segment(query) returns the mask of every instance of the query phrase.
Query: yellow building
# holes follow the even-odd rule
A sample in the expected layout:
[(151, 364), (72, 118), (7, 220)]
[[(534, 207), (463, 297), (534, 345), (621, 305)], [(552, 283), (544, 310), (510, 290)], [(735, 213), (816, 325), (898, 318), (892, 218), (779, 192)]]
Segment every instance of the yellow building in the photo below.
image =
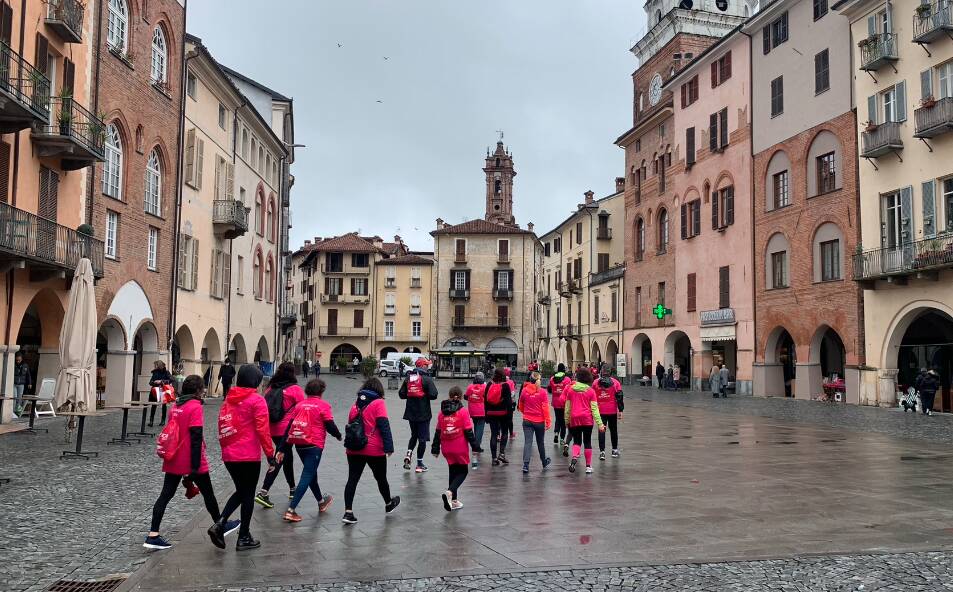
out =
[(375, 308), (375, 355), (380, 359), (385, 359), (389, 353), (429, 353), (430, 333), (432, 274), (434, 262), (431, 253), (414, 253), (381, 259), (375, 267), (376, 283), (380, 291)]
[(849, 0), (834, 5), (851, 20), (855, 93), (858, 114), (860, 207), (863, 246), (853, 257), (853, 278), (864, 286), (864, 340), (867, 364), (861, 375), (860, 402), (875, 405), (895, 405), (897, 391), (912, 384), (920, 368), (933, 367), (939, 373), (942, 389), (937, 395), (934, 409), (950, 411), (953, 350), (953, 110), (953, 6), (948, 2)]

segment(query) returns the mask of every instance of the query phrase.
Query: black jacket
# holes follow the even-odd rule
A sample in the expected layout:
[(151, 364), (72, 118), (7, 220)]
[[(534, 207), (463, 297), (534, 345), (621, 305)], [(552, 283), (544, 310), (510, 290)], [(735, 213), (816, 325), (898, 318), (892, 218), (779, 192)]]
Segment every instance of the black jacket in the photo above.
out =
[[(406, 400), (406, 405), (403, 419), (409, 421), (428, 421), (432, 419), (431, 402), (439, 397), (438, 391), (432, 379), (427, 375), (420, 373), (419, 375), (421, 379), (425, 395), (419, 398), (407, 396), (407, 391), (408, 379), (404, 380), (398, 392), (399, 398)], [(414, 372), (409, 372), (408, 377), (416, 373)]]
[(232, 383), (236, 374), (236, 371), (233, 365), (229, 364), (226, 364), (221, 366), (218, 374), (218, 378), (224, 383)]
[[(485, 410), (489, 416), (492, 411), (498, 417), (502, 415), (507, 415), (512, 413), (512, 407), (514, 398), (509, 386), (506, 382), (500, 383), (501, 387), (501, 399), (499, 404), (495, 405), (491, 404), (488, 397), (489, 391), (495, 383), (488, 382), (485, 393)], [(499, 414), (500, 410), (506, 413)]]
[(665, 371), (664, 367), (660, 364), (659, 363), (656, 367), (655, 372), (656, 376), (660, 378), (660, 379), (664, 377), (665, 375)]
[(151, 374), (149, 385), (154, 386), (159, 386), (163, 383), (173, 383), (173, 378), (170, 372), (166, 369), (154, 369)]
[[(393, 438), (388, 418), (381, 416), (376, 419), (375, 425), (377, 429), (381, 434), (383, 447), (386, 454), (394, 453)], [(356, 405), (361, 411), (376, 399), (383, 398), (378, 394), (369, 390), (361, 390), (358, 394)]]
[(919, 390), (921, 394), (934, 395), (940, 388), (940, 382), (937, 376), (933, 374), (926, 374), (919, 382)]

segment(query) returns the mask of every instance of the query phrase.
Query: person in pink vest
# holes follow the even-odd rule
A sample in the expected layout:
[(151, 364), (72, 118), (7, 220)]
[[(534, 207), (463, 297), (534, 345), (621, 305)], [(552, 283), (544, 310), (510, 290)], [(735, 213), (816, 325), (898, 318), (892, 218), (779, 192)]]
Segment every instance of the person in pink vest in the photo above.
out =
[[(600, 415), (610, 435), (612, 448), (611, 452), (612, 458), (618, 458), (620, 454), (618, 443), (618, 421), (622, 421), (622, 414), (624, 407), (622, 387), (618, 380), (611, 376), (608, 370), (605, 370), (602, 377), (594, 382), (593, 388), (596, 393)], [(601, 461), (606, 460), (606, 431), (599, 431), (598, 437)]]
[(261, 370), (255, 364), (245, 364), (238, 370), (236, 386), (231, 389), (220, 409), (218, 424), (218, 433), (224, 464), (233, 481), (235, 491), (225, 504), (220, 521), (209, 529), (209, 535), (213, 540), (220, 540), (224, 536), (225, 524), (232, 513), (240, 507), (241, 524), (236, 549), (242, 551), (260, 547), (260, 542), (251, 536), (250, 523), (253, 513), (256, 487), (261, 469), (261, 459), (263, 451), (273, 472), (276, 467), (274, 444), (270, 435), (267, 403), (257, 391), (263, 377)]
[(322, 494), (318, 481), (318, 467), (320, 463), (328, 434), (341, 441), (342, 435), (335, 423), (331, 406), (322, 397), (326, 389), (326, 383), (320, 379), (312, 379), (305, 387), (306, 399), (296, 406), (290, 414), (287, 430), (279, 446), (278, 462), (282, 462), (283, 455), (290, 454), (291, 445), (295, 448), (303, 465), (302, 472), (288, 508), (283, 517), (287, 522), (301, 522), (301, 517), (295, 510), (309, 488), (318, 502), (319, 513), (325, 513), (333, 502), (333, 496)]
[(535, 437), (540, 459), (544, 471), (552, 460), (546, 455), (544, 439), (546, 430), (550, 429), (552, 422), (549, 400), (546, 391), (540, 387), (541, 377), (539, 373), (534, 371), (530, 374), (528, 379), (524, 384), (518, 403), (518, 408), (523, 416), (524, 447), (523, 452), (523, 473), (529, 473), (529, 464), (532, 453), (532, 444)]
[(450, 389), (447, 400), (442, 401), (431, 448), (432, 453), (436, 458), (442, 452), (448, 464), (449, 478), (448, 489), (441, 495), (445, 511), (459, 510), (464, 506), (458, 498), (458, 491), (468, 475), (468, 467), (470, 460), (470, 449), (476, 445), (473, 421), (461, 401), (463, 393), (459, 387), (455, 386)]
[[(305, 393), (298, 384), (293, 363), (284, 361), (276, 370), (270, 381), (264, 397), (269, 409), (269, 427), (271, 437), (276, 447), (280, 443), (286, 433), (292, 417), (292, 411), (299, 404), (305, 400)], [(255, 497), (255, 502), (270, 510), (275, 504), (269, 499), (269, 491), (277, 478), (279, 471), (271, 471), (266, 474), (261, 487)], [(280, 465), (289, 488), (289, 499), (293, 498), (296, 488), (292, 455), (283, 455), (283, 460), (279, 461)]]
[(572, 457), (569, 467), (569, 472), (574, 472), (583, 446), (586, 462), (586, 474), (592, 474), (592, 450), (591, 437), (594, 424), (602, 432), (606, 429), (601, 418), (595, 391), (589, 385), (592, 380), (592, 376), (588, 368), (583, 367), (577, 371), (575, 383), (567, 389), (565, 408), (565, 413), (573, 443)]
[(554, 444), (562, 448), (563, 456), (569, 457), (569, 446), (567, 436), (567, 426), (564, 413), (566, 391), (571, 385), (573, 381), (571, 377), (567, 375), (566, 367), (563, 363), (559, 363), (557, 367), (557, 372), (550, 380), (548, 387), (551, 397), (551, 402), (555, 417), (554, 440)]
[(432, 379), (426, 373), (412, 367), (408, 372), (404, 381), (398, 391), (399, 398), (406, 400), (405, 411), (403, 417), (408, 422), (411, 434), (403, 464), (404, 470), (410, 470), (415, 447), (417, 461), (415, 471), (419, 473), (425, 473), (428, 469), (423, 461), (426, 450), (426, 444), (430, 436), (430, 422), (432, 418), (431, 401), (436, 400), (438, 396), (438, 391)]
[[(473, 383), (468, 386), (464, 394), (464, 398), (468, 403), (468, 412), (474, 424), (475, 444), (472, 451), (477, 455), (483, 452), (482, 446), (482, 442), (485, 425), (485, 396), (486, 388), (485, 375), (481, 372), (477, 372), (474, 378)], [(473, 455), (472, 462), (472, 468), (477, 469), (479, 465), (478, 457)]]

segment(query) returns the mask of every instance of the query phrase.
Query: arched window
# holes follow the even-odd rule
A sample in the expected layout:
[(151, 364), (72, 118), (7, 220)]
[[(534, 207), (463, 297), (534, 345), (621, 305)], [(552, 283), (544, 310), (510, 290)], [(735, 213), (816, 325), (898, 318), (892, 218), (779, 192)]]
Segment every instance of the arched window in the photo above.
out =
[(769, 211), (791, 205), (793, 188), (791, 181), (791, 163), (785, 151), (778, 151), (770, 159), (765, 177), (765, 209)]
[(275, 212), (275, 202), (273, 197), (270, 197), (268, 202), (267, 211), (267, 218), (266, 222), (267, 236), (268, 240), (273, 243), (275, 242), (275, 223), (276, 219)]
[(253, 263), (253, 296), (257, 299), (262, 299), (262, 271), (263, 273), (262, 256), (261, 251), (260, 250), (256, 252)]
[(256, 193), (255, 204), (255, 216), (254, 220), (256, 232), (262, 237), (264, 234), (264, 224), (265, 222), (263, 214), (264, 206), (264, 196), (260, 190)]
[(273, 260), (271, 254), (269, 254), (265, 267), (264, 280), (264, 287), (265, 297), (268, 302), (274, 302)]
[(842, 163), (842, 152), (839, 140), (831, 131), (824, 130), (815, 137), (809, 149), (807, 157), (807, 194), (811, 197), (835, 191), (843, 186), (843, 177), (841, 173)]
[(271, 182), (270, 174), (271, 170), (271, 163), (272, 161), (270, 153), (266, 155), (266, 165), (265, 163), (263, 174), (268, 181)]
[(146, 165), (144, 183), (145, 190), (144, 195), (144, 208), (146, 212), (157, 216), (161, 216), (161, 165), (157, 149), (153, 149), (150, 154)]
[(246, 161), (249, 157), (249, 137), (247, 128), (242, 128), (242, 139), (241, 150), (242, 156)]
[(167, 76), (167, 49), (165, 36), (160, 26), (156, 26), (154, 30), (152, 45), (152, 63), (151, 78), (153, 82), (165, 83)]
[(261, 172), (261, 167), (263, 167), (265, 162), (264, 157), (264, 152), (263, 147), (259, 145), (258, 150), (258, 154), (257, 159), (255, 163), (255, 167), (256, 171)]
[(102, 190), (104, 194), (117, 199), (122, 199), (121, 188), (123, 157), (123, 150), (121, 137), (117, 128), (114, 124), (110, 124), (107, 128), (105, 142), (105, 160), (103, 168), (103, 183)]
[(776, 233), (770, 237), (767, 244), (765, 261), (766, 289), (780, 289), (789, 287), (789, 274), (790, 262), (789, 260), (790, 248), (787, 238), (781, 233)]
[(645, 252), (645, 224), (644, 219), (640, 217), (636, 224), (636, 260), (638, 261), (642, 260)]
[(108, 5), (107, 42), (109, 46), (125, 53), (127, 47), (128, 17), (128, 8), (125, 0), (109, 0)]
[(815, 282), (837, 281), (843, 279), (844, 257), (845, 246), (843, 234), (837, 225), (829, 221), (819, 226), (815, 233), (813, 241), (813, 278)]
[(658, 247), (657, 251), (661, 254), (666, 253), (669, 241), (669, 220), (667, 210), (661, 207), (658, 216), (658, 231), (657, 235)]

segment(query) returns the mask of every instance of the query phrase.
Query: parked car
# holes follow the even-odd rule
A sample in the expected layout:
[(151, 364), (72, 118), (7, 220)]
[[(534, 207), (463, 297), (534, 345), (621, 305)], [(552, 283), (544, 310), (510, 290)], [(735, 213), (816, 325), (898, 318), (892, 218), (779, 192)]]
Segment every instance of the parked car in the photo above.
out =
[(400, 360), (384, 359), (379, 362), (378, 371), (378, 375), (383, 378), (390, 376), (400, 376), (401, 372), (400, 368), (401, 364)]

